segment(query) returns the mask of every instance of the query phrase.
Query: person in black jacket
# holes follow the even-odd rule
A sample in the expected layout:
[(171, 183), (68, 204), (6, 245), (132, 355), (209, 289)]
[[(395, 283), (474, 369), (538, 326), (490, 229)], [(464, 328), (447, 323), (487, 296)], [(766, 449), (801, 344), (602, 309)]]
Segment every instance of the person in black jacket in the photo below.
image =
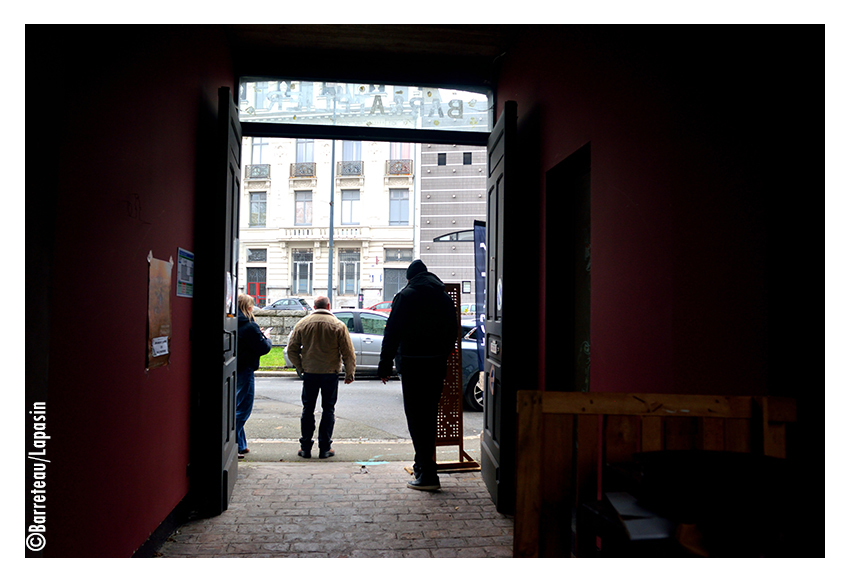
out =
[(253, 316), (254, 299), (250, 296), (245, 294), (240, 294), (237, 299), (238, 311), (237, 368), (236, 419), (236, 430), (239, 458), (244, 458), (245, 454), (249, 452), (244, 426), (252, 411), (254, 399), (254, 371), (259, 368), (259, 361), (261, 356), (267, 354), (271, 349), (271, 341), (268, 336), (268, 331), (261, 331)]
[(427, 268), (421, 260), (415, 260), (407, 270), (408, 285), (395, 296), (384, 333), (378, 374), (384, 384), (390, 375), (394, 358), (401, 376), (404, 408), (408, 426), (414, 448), (414, 479), (407, 486), (419, 490), (438, 490), (440, 486), (435, 458), (438, 407), (447, 370), (447, 361), (456, 344), (458, 333), (458, 323), (455, 304), (446, 292), (443, 282)]

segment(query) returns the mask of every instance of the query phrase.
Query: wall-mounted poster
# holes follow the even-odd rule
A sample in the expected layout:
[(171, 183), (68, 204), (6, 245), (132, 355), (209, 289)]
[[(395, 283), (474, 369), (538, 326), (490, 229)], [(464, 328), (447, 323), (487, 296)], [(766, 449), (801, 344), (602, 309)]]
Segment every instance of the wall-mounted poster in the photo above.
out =
[(235, 278), (228, 272), (226, 275), (226, 313), (228, 316), (235, 315), (236, 303), (235, 282)]
[(179, 297), (193, 297), (193, 283), (194, 261), (194, 253), (178, 247), (177, 276), (177, 282), (176, 295)]
[(170, 358), (171, 316), (170, 304), (171, 274), (174, 260), (170, 258), (168, 262), (153, 258), (151, 251), (148, 256), (149, 266), (148, 313), (147, 369), (169, 365)]

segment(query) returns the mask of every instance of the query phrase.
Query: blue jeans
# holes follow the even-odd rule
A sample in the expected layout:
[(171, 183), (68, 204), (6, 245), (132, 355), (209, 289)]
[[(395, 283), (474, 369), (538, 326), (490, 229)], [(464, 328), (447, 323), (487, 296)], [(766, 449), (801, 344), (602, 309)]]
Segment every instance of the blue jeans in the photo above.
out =
[(319, 451), (324, 452), (331, 448), (333, 430), (335, 421), (334, 410), (337, 399), (339, 379), (337, 374), (313, 374), (304, 372), (303, 377), (302, 400), (303, 407), (301, 419), (301, 449), (307, 452), (311, 450), (314, 441), (312, 439), (315, 429), (315, 420), (314, 413), (319, 394), (321, 394), (322, 413), (318, 431)]
[(255, 389), (254, 372), (251, 368), (247, 368), (241, 371), (237, 371), (236, 411), (235, 410), (237, 444), (239, 453), (247, 450), (247, 441), (244, 429), (244, 426), (251, 414), (253, 406)]

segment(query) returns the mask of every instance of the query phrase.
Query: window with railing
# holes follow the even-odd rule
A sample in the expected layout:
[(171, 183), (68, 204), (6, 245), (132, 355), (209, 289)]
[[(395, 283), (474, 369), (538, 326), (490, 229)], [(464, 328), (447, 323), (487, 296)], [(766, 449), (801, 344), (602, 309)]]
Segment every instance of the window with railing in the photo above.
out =
[(412, 144), (408, 143), (390, 143), (390, 159), (407, 159), (413, 157), (411, 154), (412, 148)]
[(295, 178), (316, 177), (316, 162), (297, 162), (290, 165), (290, 177)]
[(348, 140), (342, 142), (342, 161), (357, 161), (361, 160), (361, 141), (346, 141)]
[(337, 176), (363, 176), (363, 162), (358, 160), (359, 161), (341, 161), (337, 163)]
[(314, 162), (314, 139), (296, 139), (296, 163), (305, 162)]
[(270, 179), (270, 164), (253, 164), (246, 166), (245, 175), (246, 179)]
[(251, 163), (255, 165), (260, 165), (266, 163), (270, 150), (270, 145), (266, 138), (262, 137), (253, 137), (251, 145)]
[(413, 171), (413, 160), (409, 159), (391, 159), (386, 161), (386, 175), (390, 176), (397, 175), (412, 175)]

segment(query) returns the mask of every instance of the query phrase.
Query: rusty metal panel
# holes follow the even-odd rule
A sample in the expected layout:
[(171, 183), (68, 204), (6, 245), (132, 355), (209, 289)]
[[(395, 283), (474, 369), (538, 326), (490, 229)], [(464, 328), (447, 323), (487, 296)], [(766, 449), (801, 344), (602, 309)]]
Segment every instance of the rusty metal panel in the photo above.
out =
[(460, 284), (446, 284), (446, 291), (454, 302), (458, 320), (458, 335), (454, 349), (448, 361), (448, 368), (438, 409), (437, 446), (462, 445), (463, 432), (462, 421), (462, 371), (460, 347)]

